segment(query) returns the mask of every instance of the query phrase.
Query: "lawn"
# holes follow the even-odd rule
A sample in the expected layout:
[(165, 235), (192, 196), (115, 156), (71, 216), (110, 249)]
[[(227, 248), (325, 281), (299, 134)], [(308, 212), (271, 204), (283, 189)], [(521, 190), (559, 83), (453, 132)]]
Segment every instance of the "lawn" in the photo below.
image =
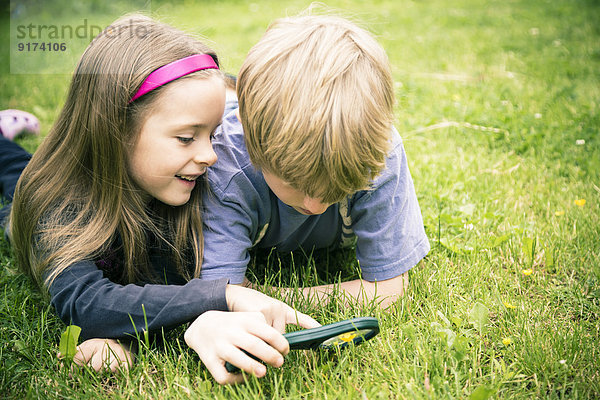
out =
[[(0, 398), (325, 398), (329, 399), (432, 398), (600, 398), (600, 109), (600, 2), (595, 0), (427, 1), (383, 0), (340, 0), (327, 3), (374, 32), (390, 56), (396, 86), (396, 126), (402, 135), (432, 250), (410, 273), (410, 291), (390, 309), (381, 312), (371, 304), (344, 306), (342, 297), (321, 308), (297, 298), (291, 305), (325, 323), (357, 316), (378, 316), (382, 332), (370, 342), (337, 354), (293, 352), (281, 369), (268, 368), (267, 377), (233, 387), (219, 387), (182, 339), (183, 327), (165, 334), (165, 341), (141, 345), (135, 366), (127, 373), (99, 375), (84, 369), (69, 373), (56, 358), (60, 334), (66, 327), (56, 316), (47, 299), (20, 273), (7, 242), (0, 241)], [(188, 31), (206, 36), (221, 55), (226, 70), (235, 74), (245, 54), (274, 18), (301, 12), (309, 2), (154, 1), (149, 11), (153, 16)], [(68, 70), (50, 73), (41, 66), (37, 74), (11, 74), (9, 59), (17, 55), (9, 39), (10, 16), (6, 7), (2, 12), (0, 109), (17, 108), (35, 113), (42, 121), (42, 136), (48, 132), (62, 105), (69, 80)], [(357, 278), (357, 265), (351, 253), (255, 254), (248, 278), (266, 286), (310, 284)], [(89, 8), (62, 0), (40, 1), (23, 2), (38, 7), (39, 17), (76, 25), (87, 17), (90, 23), (107, 24), (136, 0), (120, 11), (103, 7), (100, 1), (90, 1)], [(41, 139), (27, 136), (18, 141), (33, 152)]]

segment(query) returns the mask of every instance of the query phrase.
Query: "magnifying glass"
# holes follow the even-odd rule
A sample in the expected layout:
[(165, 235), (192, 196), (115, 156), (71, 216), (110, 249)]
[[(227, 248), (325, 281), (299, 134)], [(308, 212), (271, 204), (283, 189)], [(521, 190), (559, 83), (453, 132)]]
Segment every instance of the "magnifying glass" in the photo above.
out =
[[(344, 348), (351, 344), (357, 345), (374, 337), (379, 333), (379, 326), (377, 318), (371, 317), (359, 317), (338, 322), (326, 325), (320, 327), (287, 333), (283, 335), (289, 343), (290, 350), (300, 350), (317, 349), (332, 350)], [(236, 373), (241, 370), (227, 361), (225, 365), (227, 371), (231, 373)], [(254, 356), (246, 352), (250, 356), (256, 359)]]

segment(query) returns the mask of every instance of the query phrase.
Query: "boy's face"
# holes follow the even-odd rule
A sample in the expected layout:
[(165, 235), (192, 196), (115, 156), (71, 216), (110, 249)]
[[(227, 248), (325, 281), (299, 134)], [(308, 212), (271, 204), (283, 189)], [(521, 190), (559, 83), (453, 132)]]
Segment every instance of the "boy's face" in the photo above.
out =
[(262, 172), (266, 182), (275, 195), (284, 203), (292, 207), (297, 211), (305, 215), (315, 215), (324, 213), (331, 204), (323, 203), (318, 199), (313, 198), (306, 195), (302, 192), (292, 187), (286, 182), (271, 173), (264, 170)]

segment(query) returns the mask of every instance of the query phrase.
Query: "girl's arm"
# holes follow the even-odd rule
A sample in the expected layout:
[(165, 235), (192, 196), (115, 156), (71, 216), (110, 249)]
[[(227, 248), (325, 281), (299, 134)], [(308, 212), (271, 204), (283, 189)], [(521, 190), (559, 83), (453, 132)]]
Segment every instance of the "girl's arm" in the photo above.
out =
[[(254, 290), (234, 285), (226, 285), (226, 305), (232, 312), (209, 311), (199, 315), (186, 331), (185, 340), (189, 347), (196, 351), (205, 365), (218, 383), (225, 384), (238, 383), (244, 380), (243, 375), (227, 373), (224, 364), (228, 361), (254, 376), (261, 377), (266, 374), (265, 366), (248, 356), (244, 351), (252, 354), (272, 366), (277, 367), (283, 365), (283, 357), (289, 350), (288, 343), (282, 335), (286, 324), (295, 324), (305, 328), (313, 328), (319, 326), (318, 322), (306, 315), (296, 311), (284, 303)], [(96, 370), (126, 368), (131, 364), (133, 357), (129, 347), (111, 339), (88, 339), (80, 345), (74, 359), (78, 365), (88, 365)]]
[(228, 311), (226, 296), (227, 279), (222, 279), (210, 281), (194, 279), (183, 285), (162, 285), (148, 284), (143, 286), (133, 285), (120, 285), (108, 280), (92, 261), (82, 261), (71, 266), (57, 276), (49, 289), (52, 303), (63, 321), (67, 324), (77, 325), (82, 328), (81, 339), (100, 338), (131, 339), (143, 331), (157, 332), (163, 328), (168, 329), (193, 320), (206, 311), (211, 310)]

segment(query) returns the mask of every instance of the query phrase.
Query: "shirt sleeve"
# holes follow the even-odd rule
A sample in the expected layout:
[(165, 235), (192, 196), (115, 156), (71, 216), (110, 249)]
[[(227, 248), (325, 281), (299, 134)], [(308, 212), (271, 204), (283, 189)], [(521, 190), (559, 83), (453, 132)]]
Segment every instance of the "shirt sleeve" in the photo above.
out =
[(163, 328), (168, 329), (193, 320), (198, 316), (208, 310), (228, 311), (225, 294), (227, 279), (208, 281), (194, 278), (184, 285), (164, 285), (148, 284), (141, 286), (132, 284), (126, 285), (119, 285), (105, 278), (93, 261), (83, 261), (74, 264), (59, 274), (50, 286), (51, 301), (64, 323), (77, 325), (82, 329), (80, 337), (84, 340), (91, 338), (131, 338), (145, 330), (156, 332)]
[(241, 179), (237, 179), (225, 188), (226, 193), (216, 191), (210, 195), (206, 201), (206, 210), (203, 217), (204, 225), (204, 258), (200, 278), (209, 279), (229, 278), (230, 284), (241, 284), (244, 280), (247, 267), (250, 257), (249, 250), (253, 244), (251, 238), (255, 237), (258, 224), (258, 205), (253, 199), (257, 197), (251, 184), (239, 185)]
[(351, 228), (357, 238), (356, 250), (361, 269), (363, 279), (370, 281), (391, 279), (408, 271), (420, 261), (430, 250), (429, 242), (424, 230), (423, 222), (412, 179), (408, 167), (405, 152), (397, 132), (394, 130), (393, 148), (386, 160), (386, 166), (383, 172), (374, 180), (372, 190), (358, 192), (350, 201), (349, 211), (352, 222)]

